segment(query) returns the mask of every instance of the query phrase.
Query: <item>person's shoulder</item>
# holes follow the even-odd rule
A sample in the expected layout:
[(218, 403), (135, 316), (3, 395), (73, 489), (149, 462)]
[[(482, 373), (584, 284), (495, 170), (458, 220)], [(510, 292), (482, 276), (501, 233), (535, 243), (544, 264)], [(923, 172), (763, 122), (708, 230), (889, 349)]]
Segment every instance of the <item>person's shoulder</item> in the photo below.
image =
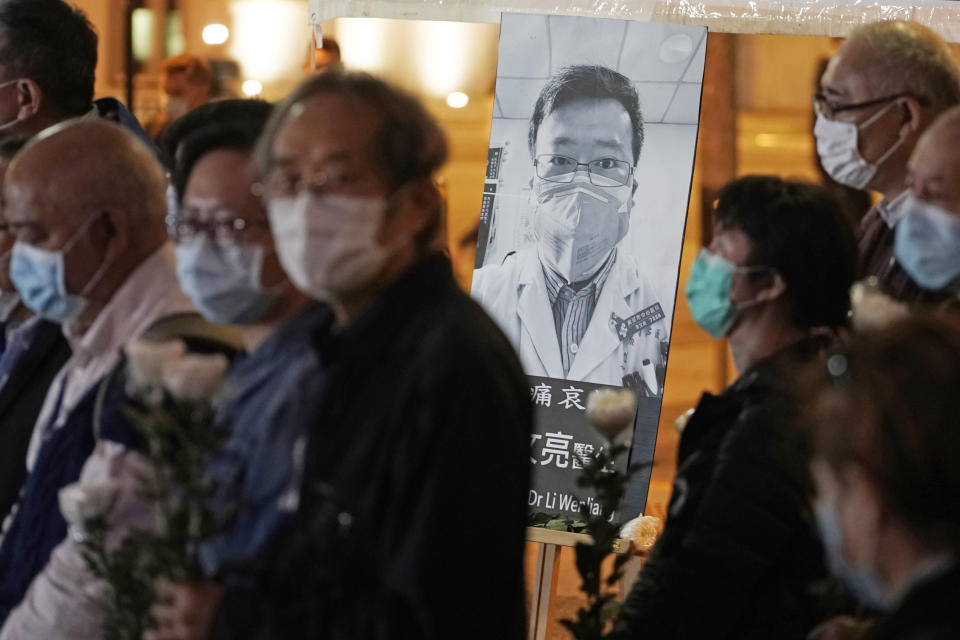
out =
[(476, 299), (452, 284), (443, 298), (443, 303), (434, 308), (426, 328), (426, 337), (418, 346), (422, 360), (430, 369), (446, 372), (442, 375), (449, 375), (454, 371), (470, 371), (484, 366), (515, 367), (519, 372), (519, 363), (511, 346), (499, 327)]

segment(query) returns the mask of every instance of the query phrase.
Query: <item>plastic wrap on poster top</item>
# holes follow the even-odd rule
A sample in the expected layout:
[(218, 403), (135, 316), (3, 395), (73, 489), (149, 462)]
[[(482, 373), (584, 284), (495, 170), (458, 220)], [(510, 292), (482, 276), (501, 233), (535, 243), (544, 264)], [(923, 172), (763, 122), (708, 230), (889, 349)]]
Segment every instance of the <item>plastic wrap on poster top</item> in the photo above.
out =
[(707, 26), (710, 30), (722, 32), (809, 35), (844, 37), (857, 25), (878, 20), (904, 19), (917, 21), (934, 29), (950, 42), (960, 42), (960, 6), (953, 0), (795, 0), (791, 2), (719, 0), (571, 0), (564, 2), (553, 0), (501, 0), (495, 3), (484, 0), (309, 0), (309, 17), (312, 24), (339, 17), (368, 17), (499, 23), (501, 11), (612, 18)]

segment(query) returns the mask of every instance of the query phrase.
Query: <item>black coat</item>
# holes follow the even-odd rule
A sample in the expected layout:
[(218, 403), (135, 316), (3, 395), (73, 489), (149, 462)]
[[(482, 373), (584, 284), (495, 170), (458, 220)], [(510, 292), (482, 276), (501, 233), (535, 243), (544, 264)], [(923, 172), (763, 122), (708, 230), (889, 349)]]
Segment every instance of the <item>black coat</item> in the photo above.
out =
[(624, 638), (663, 639), (728, 639), (787, 640), (803, 638), (815, 625), (837, 609), (839, 593), (824, 564), (813, 516), (808, 506), (809, 484), (805, 471), (806, 461), (790, 423), (795, 412), (781, 369), (813, 358), (826, 344), (821, 340), (806, 340), (750, 369), (718, 397), (705, 392), (680, 439), (676, 477), (665, 527), (624, 606), (619, 627)]
[(949, 571), (923, 581), (912, 588), (904, 597), (897, 608), (878, 622), (867, 640), (955, 640), (960, 638), (960, 563), (955, 562)]
[(314, 638), (326, 640), (485, 639), (518, 640), (524, 637), (523, 559), (532, 411), (525, 377), (507, 340), (476, 304), (456, 287), (447, 259), (438, 255), (427, 258), (380, 297), (344, 332), (322, 335), (317, 345), (327, 381), (308, 449), (299, 509), (290, 527), (277, 538), (273, 575), (267, 577), (260, 593), (229, 592), (216, 621), (216, 638)]
[(30, 346), (11, 372), (7, 381), (0, 390), (0, 522), (4, 519), (15, 502), (26, 476), (26, 454), (34, 427), (49, 387), (56, 375), (71, 355), (71, 351), (59, 325), (41, 319)]

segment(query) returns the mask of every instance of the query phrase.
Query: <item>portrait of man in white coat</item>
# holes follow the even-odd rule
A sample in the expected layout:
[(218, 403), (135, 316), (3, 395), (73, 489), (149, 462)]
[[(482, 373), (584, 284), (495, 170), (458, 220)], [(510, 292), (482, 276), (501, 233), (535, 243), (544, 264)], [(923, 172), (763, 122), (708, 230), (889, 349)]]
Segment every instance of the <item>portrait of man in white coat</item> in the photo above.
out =
[(669, 335), (669, 301), (662, 301), (635, 261), (629, 247), (621, 246), (632, 222), (637, 193), (635, 171), (644, 143), (644, 124), (637, 92), (629, 77), (601, 65), (571, 65), (550, 77), (540, 92), (529, 123), (528, 146), (533, 167), (531, 207), (534, 242), (508, 254), (501, 262), (480, 267), (474, 273), (472, 294), (501, 327), (520, 355), (526, 374), (637, 388), (646, 396), (660, 396)]

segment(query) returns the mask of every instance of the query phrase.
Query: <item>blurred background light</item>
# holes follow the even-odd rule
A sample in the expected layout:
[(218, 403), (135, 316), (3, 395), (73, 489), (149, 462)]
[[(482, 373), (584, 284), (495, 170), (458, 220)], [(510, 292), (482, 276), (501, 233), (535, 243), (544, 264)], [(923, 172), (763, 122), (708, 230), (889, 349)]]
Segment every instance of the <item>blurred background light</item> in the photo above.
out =
[(263, 86), (261, 82), (251, 79), (243, 81), (242, 88), (243, 93), (248, 97), (255, 97), (261, 94), (263, 90)]
[(446, 102), (449, 107), (456, 109), (465, 108), (469, 102), (469, 96), (465, 93), (457, 91), (448, 94), (446, 98)]
[(202, 31), (202, 36), (203, 42), (209, 45), (220, 45), (226, 43), (229, 38), (230, 32), (226, 25), (216, 23), (205, 25)]

